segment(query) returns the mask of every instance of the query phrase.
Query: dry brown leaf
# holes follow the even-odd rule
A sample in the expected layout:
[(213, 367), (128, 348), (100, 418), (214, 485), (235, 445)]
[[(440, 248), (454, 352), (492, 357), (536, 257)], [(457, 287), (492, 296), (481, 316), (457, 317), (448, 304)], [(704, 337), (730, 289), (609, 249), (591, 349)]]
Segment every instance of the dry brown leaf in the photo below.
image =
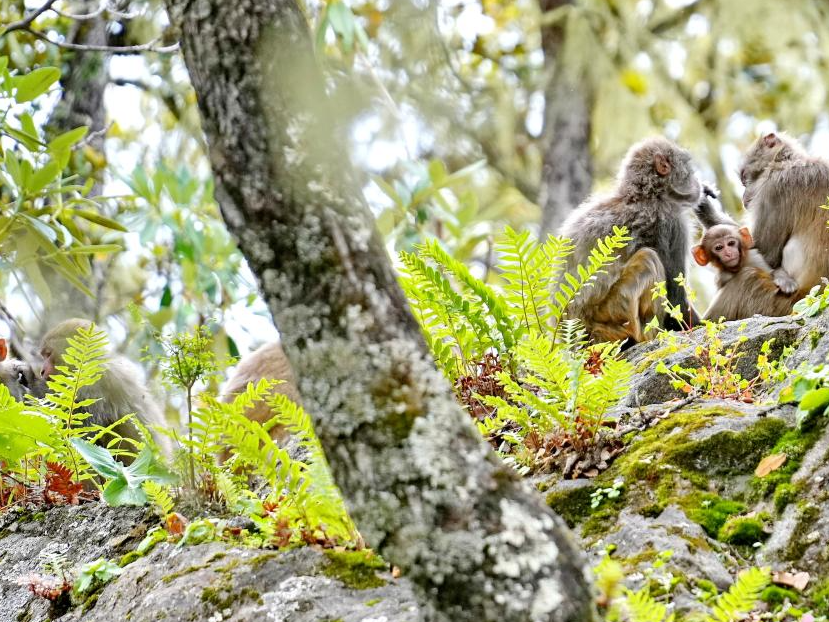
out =
[(599, 474), (599, 470), (595, 468), (591, 468), (584, 472), (584, 475), (588, 478), (592, 478), (590, 479), (597, 477)]
[(788, 456), (784, 453), (777, 454), (772, 454), (762, 459), (755, 469), (755, 475), (758, 477), (764, 477), (770, 473), (780, 468), (785, 462)]
[(782, 572), (772, 572), (772, 579), (773, 583), (793, 588), (802, 593), (806, 588), (810, 580), (810, 576), (808, 572), (796, 572), (798, 573)]

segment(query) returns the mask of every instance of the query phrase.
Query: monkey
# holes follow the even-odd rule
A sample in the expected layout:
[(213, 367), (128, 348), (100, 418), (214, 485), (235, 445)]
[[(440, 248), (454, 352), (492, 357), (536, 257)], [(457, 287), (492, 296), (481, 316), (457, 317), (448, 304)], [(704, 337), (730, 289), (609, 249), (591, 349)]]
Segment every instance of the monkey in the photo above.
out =
[(781, 316), (790, 314), (795, 302), (802, 296), (799, 290), (784, 293), (775, 282), (771, 269), (757, 250), (753, 248), (753, 240), (748, 228), (730, 224), (718, 224), (707, 229), (700, 243), (692, 248), (692, 255), (699, 266), (711, 264), (717, 271), (718, 292), (705, 314), (704, 318), (711, 320), (738, 320), (757, 314), (772, 316)]
[[(248, 383), (255, 383), (262, 379), (277, 380), (285, 381), (273, 387), (273, 392), (283, 394), (293, 401), (298, 403), (300, 399), (295, 377), (289, 362), (279, 342), (271, 342), (263, 345), (240, 360), (232, 376), (228, 381), (220, 397), (221, 401), (230, 402), (240, 393), (246, 390)], [(259, 401), (247, 410), (246, 416), (262, 424), (273, 416), (273, 412), (266, 402)], [(285, 430), (280, 426), (273, 426), (270, 431), (272, 437), (276, 440), (280, 441), (286, 438)]]
[[(793, 278), (782, 268), (773, 269), (754, 245), (753, 237), (746, 227), (744, 231), (734, 220), (712, 204), (711, 199), (715, 199), (719, 196), (716, 190), (711, 185), (703, 184), (703, 190), (700, 200), (695, 209), (695, 213), (705, 231), (703, 239), (711, 240), (719, 234), (708, 234), (718, 227), (726, 227), (717, 231), (726, 238), (730, 233), (732, 243), (739, 239), (744, 246), (749, 240), (747, 260), (749, 267), (754, 267), (771, 274), (773, 281), (783, 295), (793, 294), (800, 289), (797, 281)], [(718, 270), (718, 287), (722, 286), (728, 278), (728, 274), (737, 272), (740, 270), (724, 269), (720, 266), (716, 266)], [(738, 268), (742, 268), (744, 263), (742, 252), (739, 257), (742, 263)], [(708, 245), (706, 250), (710, 253), (713, 245)]]
[(44, 397), (46, 391), (46, 385), (42, 378), (36, 372), (32, 365), (19, 359), (8, 357), (8, 347), (5, 339), (0, 339), (0, 382), (7, 387), (11, 396), (18, 401), (23, 401), (24, 396), (28, 394), (38, 398)]
[[(103, 426), (108, 426), (132, 412), (140, 422), (148, 426), (164, 426), (166, 422), (162, 410), (146, 386), (141, 383), (142, 371), (125, 356), (111, 355), (103, 363), (103, 375), (94, 385), (82, 388), (79, 392), (79, 399), (99, 398), (96, 402), (84, 408), (91, 415), (87, 422)], [(40, 353), (43, 360), (41, 375), (45, 380), (56, 372), (56, 367), (64, 364), (63, 355), (68, 346), (68, 338), (75, 336), (79, 328), (87, 329), (93, 324), (85, 319), (74, 318), (63, 321), (46, 333), (41, 340)], [(115, 432), (126, 438), (141, 440), (137, 429), (128, 422), (115, 427)], [(162, 435), (153, 435), (159, 447), (168, 457), (173, 452), (169, 438)]]
[(674, 279), (681, 273), (686, 274), (690, 232), (690, 214), (686, 213), (699, 202), (701, 187), (692, 166), (690, 154), (664, 137), (648, 138), (630, 147), (622, 164), (615, 189), (608, 196), (589, 199), (572, 213), (560, 230), (560, 235), (571, 240), (575, 248), (567, 260), (566, 271), (574, 275), (577, 264), (586, 263), (597, 240), (611, 234), (614, 226), (626, 226), (631, 239), (616, 262), (599, 274), (591, 286), (584, 288), (569, 307), (568, 314), (582, 320), (593, 341), (614, 340), (644, 341), (643, 325), (655, 316), (672, 328), (680, 327), (664, 314), (660, 304), (652, 299), (651, 289), (656, 282), (665, 281), (668, 301), (681, 309), (685, 322), (692, 326), (699, 319), (688, 299), (686, 292)]

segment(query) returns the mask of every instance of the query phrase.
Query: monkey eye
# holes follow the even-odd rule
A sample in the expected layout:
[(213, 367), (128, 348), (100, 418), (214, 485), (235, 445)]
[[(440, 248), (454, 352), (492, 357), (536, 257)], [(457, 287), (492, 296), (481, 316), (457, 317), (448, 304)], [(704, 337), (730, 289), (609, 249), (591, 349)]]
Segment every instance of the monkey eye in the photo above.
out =
[(723, 246), (721, 245), (716, 245), (714, 249), (715, 251), (719, 251), (723, 250)]
[(28, 388), (28, 381), (25, 375), (22, 371), (18, 371), (18, 382), (24, 387)]
[(728, 246), (732, 247), (735, 246), (736, 242), (737, 241), (732, 240), (728, 242)]

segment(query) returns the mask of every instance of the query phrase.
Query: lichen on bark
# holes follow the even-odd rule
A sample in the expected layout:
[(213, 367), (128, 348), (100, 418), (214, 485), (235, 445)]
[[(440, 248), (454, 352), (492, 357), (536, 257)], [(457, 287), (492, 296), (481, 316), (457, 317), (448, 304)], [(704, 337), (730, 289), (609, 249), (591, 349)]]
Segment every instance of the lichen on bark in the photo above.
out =
[(306, 20), (293, 0), (167, 0), (173, 23), (180, 27), (183, 52), (199, 102), (216, 181), (216, 194), (226, 221), (255, 273), (282, 335), (286, 353), (297, 371), (305, 407), (313, 416), (335, 478), (362, 533), (374, 548), (416, 582), (436, 621), (589, 620), (594, 615), (586, 567), (565, 526), (516, 475), (493, 456), (455, 400), (450, 385), (437, 372), (404, 297), (360, 191), (359, 180), (338, 137), (335, 114), (328, 108), (323, 79), (311, 46)]

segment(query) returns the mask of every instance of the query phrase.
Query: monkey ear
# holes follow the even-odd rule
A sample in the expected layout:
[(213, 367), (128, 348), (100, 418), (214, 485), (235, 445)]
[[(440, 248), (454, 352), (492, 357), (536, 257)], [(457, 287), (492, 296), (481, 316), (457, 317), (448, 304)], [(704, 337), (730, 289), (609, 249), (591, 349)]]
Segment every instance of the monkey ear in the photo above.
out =
[(697, 264), (701, 266), (706, 266), (709, 262), (709, 257), (707, 252), (702, 245), (697, 245), (692, 248), (692, 254)]
[(659, 175), (663, 177), (668, 175), (671, 171), (672, 167), (666, 156), (662, 154), (655, 154), (653, 160), (654, 169)]
[(747, 227), (742, 227), (739, 229), (739, 233), (743, 247), (746, 249), (750, 249), (754, 247), (753, 239), (752, 235)]
[(8, 355), (8, 348), (7, 344), (6, 339), (0, 338), (0, 362), (6, 359)]
[(769, 148), (773, 147), (778, 144), (779, 140), (776, 134), (774, 132), (764, 135), (763, 140), (764, 145)]

